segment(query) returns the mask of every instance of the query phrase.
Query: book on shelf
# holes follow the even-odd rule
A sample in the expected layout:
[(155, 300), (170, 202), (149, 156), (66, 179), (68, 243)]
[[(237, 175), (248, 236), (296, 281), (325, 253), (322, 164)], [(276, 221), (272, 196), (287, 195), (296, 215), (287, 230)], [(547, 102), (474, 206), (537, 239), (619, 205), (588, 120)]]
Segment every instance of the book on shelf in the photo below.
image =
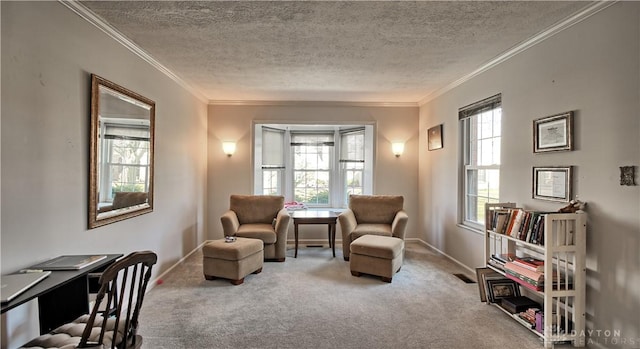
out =
[(521, 222), (521, 216), (523, 212), (523, 209), (517, 208), (512, 208), (511, 211), (509, 220), (510, 220), (509, 224), (505, 232), (506, 235), (513, 237), (515, 237), (514, 231), (517, 231)]
[(486, 262), (490, 265), (498, 269), (503, 270), (504, 270), (504, 266), (506, 262), (512, 261), (516, 258), (515, 254), (511, 253), (506, 253), (504, 254), (497, 254), (491, 255), (490, 259)]
[(501, 306), (506, 310), (513, 314), (523, 312), (531, 308), (540, 308), (540, 304), (525, 296), (517, 296), (515, 297), (509, 297), (501, 299)]
[(535, 211), (531, 211), (520, 208), (498, 208), (492, 210), (492, 216), (488, 221), (490, 224), (490, 229), (496, 233), (506, 235), (519, 240), (534, 244), (544, 245), (544, 214), (551, 212)]
[(509, 210), (503, 209), (501, 210), (496, 210), (495, 209), (493, 222), (491, 227), (495, 232), (503, 235), (509, 222), (509, 218), (510, 214)]
[(531, 307), (523, 311), (518, 314), (523, 318), (534, 324), (536, 323), (536, 314), (542, 311), (540, 307)]
[(539, 259), (534, 257), (526, 256), (524, 257), (516, 257), (513, 261), (513, 263), (519, 266), (527, 269), (530, 270), (538, 272), (544, 272), (544, 260)]
[(528, 319), (524, 318), (519, 314), (513, 314), (513, 318), (524, 326), (530, 329), (535, 329), (536, 327), (536, 323), (531, 323)]
[(542, 291), (544, 288), (544, 273), (540, 272), (533, 271), (522, 267), (518, 265), (513, 262), (506, 262), (504, 268), (504, 270), (507, 277), (532, 290), (537, 291)]
[(491, 258), (499, 261), (503, 263), (503, 264), (509, 262), (513, 261), (516, 257), (517, 256), (513, 253), (505, 253), (501, 254), (493, 254), (491, 257)]
[(504, 271), (504, 263), (501, 262), (492, 258), (487, 261), (487, 262), (489, 265), (497, 269)]
[(522, 286), (527, 288), (533, 291), (543, 291), (545, 286), (541, 285), (534, 285), (534, 284), (524, 280), (519, 276), (511, 274), (509, 272), (505, 272), (505, 276), (510, 279), (513, 280)]

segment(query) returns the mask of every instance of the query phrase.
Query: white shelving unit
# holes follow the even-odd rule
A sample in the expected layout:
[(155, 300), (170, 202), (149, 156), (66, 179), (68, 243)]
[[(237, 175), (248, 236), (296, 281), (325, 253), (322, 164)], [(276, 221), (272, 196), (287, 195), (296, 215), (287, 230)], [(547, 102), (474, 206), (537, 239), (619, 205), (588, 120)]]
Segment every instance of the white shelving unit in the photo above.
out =
[[(585, 263), (586, 245), (586, 213), (544, 213), (544, 245), (534, 244), (491, 230), (491, 218), (495, 209), (516, 208), (514, 203), (486, 204), (485, 245), (485, 263), (494, 254), (514, 253), (518, 256), (531, 256), (544, 259), (544, 291), (533, 291), (526, 287), (520, 287), (523, 294), (543, 304), (544, 319), (543, 334), (535, 329), (529, 329), (544, 340), (544, 348), (551, 348), (554, 343), (571, 341), (574, 347), (585, 347), (585, 289), (586, 267)], [(504, 271), (488, 264), (486, 266), (504, 275)], [(513, 317), (510, 313), (496, 304), (503, 311)]]

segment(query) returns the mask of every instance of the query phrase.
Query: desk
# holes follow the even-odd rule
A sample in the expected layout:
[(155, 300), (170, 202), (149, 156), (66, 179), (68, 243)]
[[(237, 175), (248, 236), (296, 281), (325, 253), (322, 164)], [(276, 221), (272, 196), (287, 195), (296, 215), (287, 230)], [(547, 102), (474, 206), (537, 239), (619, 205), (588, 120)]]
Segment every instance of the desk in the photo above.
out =
[[(38, 298), (40, 333), (45, 334), (65, 323), (74, 321), (78, 316), (89, 313), (89, 290), (96, 292), (90, 285), (89, 274), (101, 272), (123, 255), (119, 254), (110, 254), (104, 259), (79, 270), (52, 271), (50, 275), (9, 302), (1, 305), (1, 314), (36, 298)], [(97, 284), (97, 280), (92, 280), (91, 284)]]
[(335, 257), (335, 242), (337, 214), (333, 211), (299, 210), (301, 211), (295, 211), (291, 214), (294, 223), (295, 243), (295, 251), (294, 258), (297, 258), (298, 246), (298, 224), (328, 224), (328, 236), (329, 244), (333, 252), (333, 257)]

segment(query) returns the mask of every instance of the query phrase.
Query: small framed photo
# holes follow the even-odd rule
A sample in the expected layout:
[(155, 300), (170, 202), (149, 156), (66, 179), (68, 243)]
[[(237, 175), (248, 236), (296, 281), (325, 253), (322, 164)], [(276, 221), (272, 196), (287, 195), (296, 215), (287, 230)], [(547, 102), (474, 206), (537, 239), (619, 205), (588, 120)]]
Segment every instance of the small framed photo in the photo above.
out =
[(429, 151), (443, 148), (443, 137), (442, 133), (443, 129), (443, 125), (441, 124), (436, 126), (435, 126), (428, 129), (428, 135), (427, 133), (428, 143), (428, 149)]
[(573, 111), (537, 119), (533, 121), (533, 149), (534, 153), (550, 152), (557, 151), (569, 151), (573, 150), (573, 139), (572, 135), (573, 123)]
[(571, 165), (566, 167), (533, 167), (533, 180), (532, 197), (536, 199), (563, 202), (570, 202), (572, 195), (572, 169)]
[(498, 303), (501, 299), (505, 298), (514, 297), (520, 296), (520, 292), (518, 284), (514, 281), (509, 279), (497, 279), (495, 280), (487, 280), (487, 297), (490, 303)]
[(495, 279), (497, 278), (504, 279), (504, 277), (493, 269), (486, 267), (482, 267), (480, 268), (476, 268), (476, 278), (479, 290), (479, 293), (481, 302), (487, 302), (486, 291), (487, 293), (486, 281), (490, 279)]

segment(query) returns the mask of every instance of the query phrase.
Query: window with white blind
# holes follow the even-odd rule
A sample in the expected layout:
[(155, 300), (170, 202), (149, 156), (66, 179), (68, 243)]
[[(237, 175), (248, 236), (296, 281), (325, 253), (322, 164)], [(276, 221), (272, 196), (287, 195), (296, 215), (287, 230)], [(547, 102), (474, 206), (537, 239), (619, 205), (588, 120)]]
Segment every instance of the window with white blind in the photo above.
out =
[(460, 109), (459, 114), (461, 138), (464, 142), (461, 151), (461, 172), (463, 188), (461, 202), (461, 220), (463, 225), (479, 228), (484, 224), (484, 209), (485, 203), (499, 202), (501, 151), (501, 121), (502, 117), (501, 100), (501, 95), (499, 94)]
[(350, 194), (360, 195), (364, 193), (365, 163), (365, 128), (363, 128), (341, 131), (340, 139), (341, 149), (339, 162), (343, 180), (343, 191), (344, 195), (343, 199), (346, 203)]
[(143, 192), (148, 191), (150, 158), (149, 159), (150, 135), (148, 122), (137, 120), (125, 122), (119, 119), (114, 120), (102, 117), (101, 127), (105, 146), (100, 148), (99, 159), (100, 166), (98, 170), (101, 188), (109, 188), (100, 192), (100, 201), (105, 202), (112, 202), (115, 192), (128, 191)]
[(294, 201), (303, 203), (308, 207), (347, 207), (349, 194), (372, 194), (373, 144), (373, 125), (328, 125), (256, 124), (254, 131), (254, 194), (285, 195), (285, 201), (290, 202)]
[(284, 172), (285, 168), (284, 141), (285, 131), (267, 127), (263, 127), (261, 131), (262, 133), (261, 141), (268, 146), (262, 147), (262, 161), (261, 165), (262, 173), (262, 193), (266, 195), (275, 195), (283, 193)]
[(333, 165), (332, 156), (334, 152), (334, 133), (306, 133), (292, 133), (291, 140), (294, 200), (298, 202), (303, 202), (310, 206), (328, 206), (330, 202), (330, 184), (332, 180)]

